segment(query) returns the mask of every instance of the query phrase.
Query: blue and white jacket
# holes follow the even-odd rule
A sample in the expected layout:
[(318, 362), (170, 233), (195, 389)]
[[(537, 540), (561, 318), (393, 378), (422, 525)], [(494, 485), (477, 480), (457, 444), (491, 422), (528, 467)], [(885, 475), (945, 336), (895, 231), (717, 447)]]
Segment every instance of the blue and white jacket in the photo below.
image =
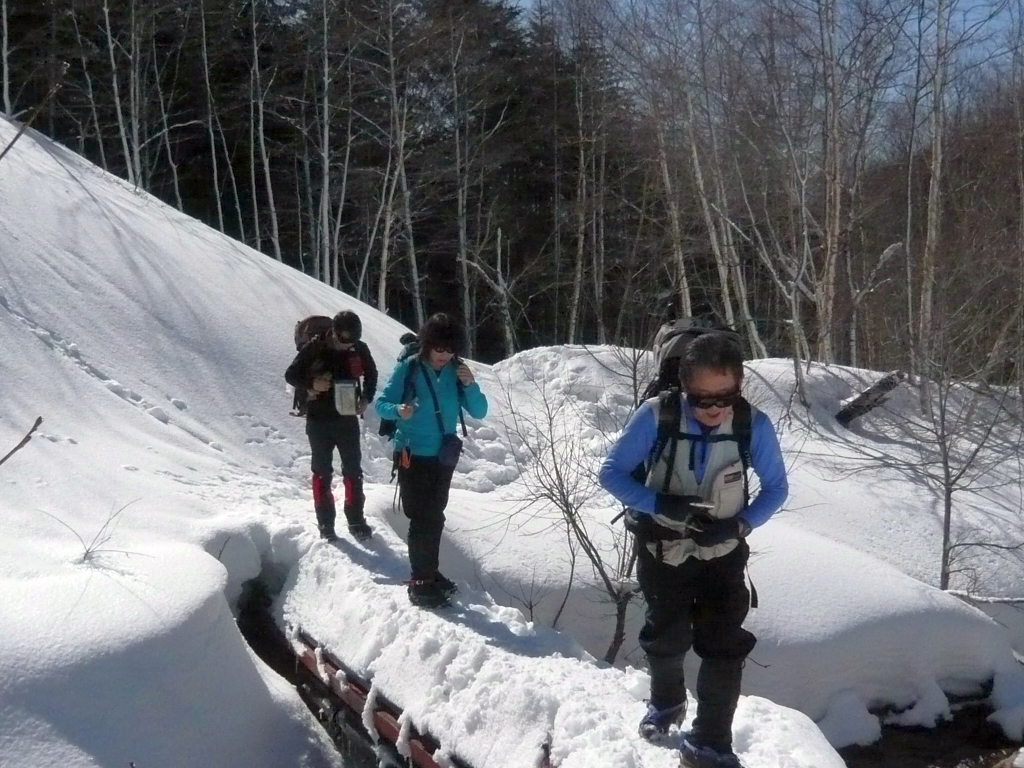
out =
[[(600, 469), (599, 480), (602, 487), (627, 506), (642, 513), (654, 514), (657, 491), (637, 481), (632, 475), (637, 466), (648, 461), (657, 439), (656, 399), (642, 404), (633, 415), (610, 450)], [(788, 495), (788, 483), (785, 465), (774, 428), (767, 416), (754, 408), (752, 421), (750, 450), (751, 468), (760, 480), (760, 489), (747, 508), (736, 515), (752, 528), (762, 525), (781, 507)], [(701, 426), (684, 400), (682, 414), (685, 427), (680, 431), (701, 434)], [(703, 476), (707, 457), (706, 443), (695, 452), (694, 473), (699, 482)], [(717, 430), (712, 430), (709, 434), (714, 435)]]

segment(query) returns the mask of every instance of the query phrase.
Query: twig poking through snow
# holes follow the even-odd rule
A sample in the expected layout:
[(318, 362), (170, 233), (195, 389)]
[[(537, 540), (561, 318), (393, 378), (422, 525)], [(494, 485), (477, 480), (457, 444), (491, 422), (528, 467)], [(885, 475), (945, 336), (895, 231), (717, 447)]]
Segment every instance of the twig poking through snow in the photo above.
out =
[(38, 417), (29, 431), (21, 441), (7, 454), (0, 460), (0, 466), (10, 458), (19, 450), (25, 446), (31, 439), (34, 433), (41, 424), (43, 420), (42, 417)]

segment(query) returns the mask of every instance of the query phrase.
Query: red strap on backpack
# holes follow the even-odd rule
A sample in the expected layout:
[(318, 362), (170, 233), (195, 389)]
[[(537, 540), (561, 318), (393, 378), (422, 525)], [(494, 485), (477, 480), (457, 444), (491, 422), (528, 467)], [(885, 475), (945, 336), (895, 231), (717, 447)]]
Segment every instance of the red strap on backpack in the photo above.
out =
[(355, 379), (357, 379), (363, 375), (363, 367), (360, 355), (356, 352), (350, 352), (349, 355), (348, 365), (350, 376)]

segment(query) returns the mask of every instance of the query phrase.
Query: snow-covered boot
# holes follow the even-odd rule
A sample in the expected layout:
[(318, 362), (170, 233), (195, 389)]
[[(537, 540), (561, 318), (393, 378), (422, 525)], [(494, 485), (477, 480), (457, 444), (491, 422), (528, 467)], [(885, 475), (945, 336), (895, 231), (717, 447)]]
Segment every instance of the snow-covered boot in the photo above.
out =
[(438, 608), (450, 605), (450, 598), (441, 588), (436, 580), (432, 579), (413, 579), (408, 582), (408, 593), (411, 604), (418, 607), (427, 608)]
[(361, 542), (369, 541), (373, 534), (373, 530), (364, 520), (360, 522), (351, 523), (348, 525), (348, 529), (353, 538)]
[(652, 742), (657, 742), (665, 740), (672, 725), (681, 723), (685, 719), (686, 709), (685, 699), (680, 705), (660, 710), (648, 703), (648, 710), (645, 716), (641, 719), (638, 730), (641, 737)]
[(702, 745), (693, 741), (689, 733), (684, 739), (680, 748), (681, 758), (681, 768), (745, 768), (730, 747), (723, 751), (717, 750), (711, 747)]
[(446, 596), (450, 597), (458, 593), (459, 589), (457, 585), (452, 581), (439, 572), (435, 576), (435, 581), (439, 588)]

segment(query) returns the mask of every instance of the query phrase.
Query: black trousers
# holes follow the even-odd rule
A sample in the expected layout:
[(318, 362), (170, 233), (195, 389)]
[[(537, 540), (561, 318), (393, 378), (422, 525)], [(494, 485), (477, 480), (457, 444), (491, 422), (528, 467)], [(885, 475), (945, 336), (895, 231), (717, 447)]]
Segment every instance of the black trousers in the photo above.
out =
[(698, 709), (691, 733), (695, 741), (722, 751), (732, 748), (731, 726), (738, 700), (744, 660), (756, 643), (756, 636), (741, 627), (750, 608), (750, 595), (744, 576), (750, 549), (742, 539), (736, 549), (722, 557), (707, 561), (690, 558), (675, 568), (660, 562), (643, 546), (639, 546), (638, 581), (647, 603), (646, 622), (639, 635), (640, 646), (646, 651), (651, 679), (651, 704), (660, 710), (686, 702), (683, 667), (684, 656), (691, 646), (702, 660), (696, 686)]
[(408, 543), (412, 580), (431, 580), (438, 571), (439, 549), (445, 521), (444, 511), (448, 502), (450, 487), (454, 469), (442, 466), (436, 457), (423, 457), (411, 456), (409, 467), (398, 466), (398, 479), (403, 510), (410, 522)]
[(361, 464), (361, 426), (358, 416), (341, 416), (334, 419), (306, 419), (306, 432), (311, 448), (311, 463), (314, 504), (318, 525), (323, 529), (333, 530), (336, 516), (335, 501), (331, 488), (333, 473), (333, 458), (335, 449), (339, 451), (344, 485), (344, 513), (349, 524), (363, 522), (365, 501)]

